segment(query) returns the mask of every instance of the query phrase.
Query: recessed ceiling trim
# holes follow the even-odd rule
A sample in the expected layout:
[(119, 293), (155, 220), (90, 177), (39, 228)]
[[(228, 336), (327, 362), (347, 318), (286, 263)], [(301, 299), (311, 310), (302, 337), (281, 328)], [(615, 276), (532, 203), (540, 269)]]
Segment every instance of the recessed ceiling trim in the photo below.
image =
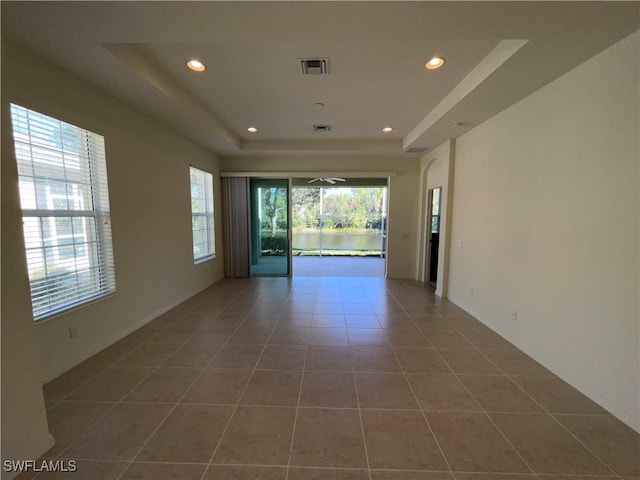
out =
[(211, 112), (202, 106), (202, 103), (195, 98), (166, 72), (159, 68), (141, 46), (132, 44), (105, 44), (104, 47), (159, 91), (174, 102), (180, 108), (187, 109), (192, 117), (196, 118), (202, 125), (206, 125), (211, 133), (218, 136), (235, 150), (239, 147), (240, 139), (230, 130)]
[(404, 138), (403, 145), (403, 149), (406, 151), (440, 119), (451, 110), (481, 84), (522, 48), (529, 40), (501, 40), (481, 62), (477, 65), (471, 71), (431, 112)]

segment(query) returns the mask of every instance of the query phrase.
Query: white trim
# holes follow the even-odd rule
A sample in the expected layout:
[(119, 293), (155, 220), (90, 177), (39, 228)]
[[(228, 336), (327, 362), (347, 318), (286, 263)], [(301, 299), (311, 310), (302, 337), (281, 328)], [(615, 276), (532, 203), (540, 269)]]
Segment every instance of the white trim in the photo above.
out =
[(397, 176), (397, 172), (390, 171), (374, 172), (349, 172), (323, 171), (325, 172), (314, 171), (310, 172), (306, 171), (299, 171), (295, 172), (289, 171), (280, 172), (250, 171), (245, 172), (229, 171), (229, 172), (219, 172), (220, 177), (245, 177), (268, 178), (296, 178), (319, 177), (329, 177), (339, 175), (340, 177), (355, 178), (380, 178), (393, 177)]

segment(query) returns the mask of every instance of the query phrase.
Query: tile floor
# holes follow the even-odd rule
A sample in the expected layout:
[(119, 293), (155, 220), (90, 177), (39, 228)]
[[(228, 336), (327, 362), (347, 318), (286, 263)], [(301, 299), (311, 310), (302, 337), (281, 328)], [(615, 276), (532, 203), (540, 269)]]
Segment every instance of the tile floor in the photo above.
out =
[(638, 435), (455, 305), (435, 298), (430, 288), (416, 282), (359, 277), (298, 277), (286, 278), (226, 279), (182, 304), (44, 386), (50, 429), (58, 443), (45, 457), (78, 460), (78, 471), (66, 476), (40, 473), (34, 478), (194, 480), (234, 479), (293, 480), (530, 480), (636, 479), (640, 478)]

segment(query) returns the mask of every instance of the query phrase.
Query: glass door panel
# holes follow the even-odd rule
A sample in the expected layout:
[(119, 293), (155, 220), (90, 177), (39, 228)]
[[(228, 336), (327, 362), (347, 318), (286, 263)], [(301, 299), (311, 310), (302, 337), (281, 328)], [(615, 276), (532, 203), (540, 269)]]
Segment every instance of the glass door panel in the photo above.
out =
[(289, 207), (289, 179), (250, 179), (251, 225), (251, 276), (265, 275), (286, 276), (290, 274)]

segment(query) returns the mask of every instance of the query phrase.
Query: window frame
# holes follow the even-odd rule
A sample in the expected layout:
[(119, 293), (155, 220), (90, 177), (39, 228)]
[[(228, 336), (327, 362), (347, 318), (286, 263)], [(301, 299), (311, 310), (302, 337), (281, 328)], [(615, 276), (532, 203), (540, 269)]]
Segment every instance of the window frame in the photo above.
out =
[[(10, 110), (14, 150), (17, 167), (24, 247), (34, 322), (40, 322), (116, 294), (115, 263), (113, 250), (104, 136), (26, 107), (11, 103)], [(58, 234), (65, 222), (70, 226), (70, 231)]]
[[(197, 265), (208, 261), (216, 257), (215, 230), (214, 180), (212, 173), (190, 165), (189, 171), (190, 175), (190, 190), (192, 229), (192, 252), (194, 265)], [(197, 242), (196, 237), (196, 232), (201, 230), (197, 230), (196, 226), (203, 217), (205, 219), (206, 233), (206, 243)], [(204, 199), (200, 196), (194, 197), (194, 187), (199, 187), (204, 186)], [(204, 211), (196, 211), (194, 201), (197, 202), (201, 200), (204, 207)], [(196, 253), (196, 249), (205, 244), (205, 253), (198, 255)], [(194, 185), (194, 176), (198, 177), (199, 183)]]

